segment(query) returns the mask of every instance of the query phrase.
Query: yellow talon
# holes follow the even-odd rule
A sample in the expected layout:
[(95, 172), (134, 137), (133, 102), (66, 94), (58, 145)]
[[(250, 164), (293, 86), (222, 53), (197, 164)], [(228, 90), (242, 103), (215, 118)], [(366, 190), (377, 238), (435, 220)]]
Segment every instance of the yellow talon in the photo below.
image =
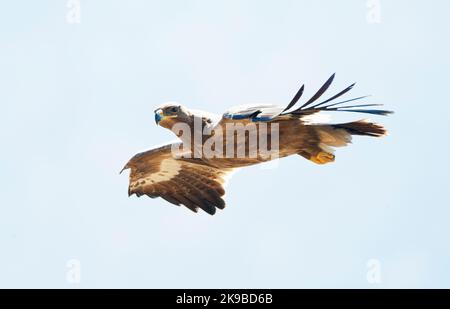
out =
[(332, 162), (334, 162), (335, 158), (335, 157), (333, 154), (326, 152), (321, 151), (314, 156), (311, 156), (310, 160), (318, 164), (324, 164)]

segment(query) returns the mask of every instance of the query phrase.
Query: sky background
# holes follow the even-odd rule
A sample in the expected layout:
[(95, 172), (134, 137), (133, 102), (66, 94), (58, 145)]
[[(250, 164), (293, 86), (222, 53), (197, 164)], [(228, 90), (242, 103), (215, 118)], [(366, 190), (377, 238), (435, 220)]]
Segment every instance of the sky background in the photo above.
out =
[[(2, 145), (0, 155), (0, 287), (121, 288), (450, 288), (450, 246), (449, 129), (448, 74), (450, 67), (450, 2), (446, 0), (426, 1), (195, 1), (81, 0), (81, 23), (68, 23), (66, 1), (0, 1), (0, 134)], [(175, 139), (172, 133), (154, 124), (153, 109), (165, 101), (177, 101), (189, 107), (222, 114), (230, 106), (248, 103), (288, 103), (302, 83), (306, 84), (305, 96), (312, 95), (333, 72), (337, 73), (330, 95), (357, 81), (357, 85), (347, 97), (373, 94), (366, 103), (382, 103), (397, 113), (388, 117), (371, 117), (387, 126), (391, 135), (383, 139), (355, 138), (352, 146), (337, 150), (335, 163), (319, 167), (297, 155), (282, 160), (276, 168), (248, 167), (235, 174), (227, 187), (227, 208), (212, 217), (202, 212), (196, 214), (158, 199), (127, 197), (128, 173), (118, 175), (125, 162), (136, 153)], [(372, 2), (381, 4), (378, 24), (375, 11), (366, 5)], [(367, 280), (375, 270), (380, 280)], [(365, 117), (352, 113), (351, 120)]]

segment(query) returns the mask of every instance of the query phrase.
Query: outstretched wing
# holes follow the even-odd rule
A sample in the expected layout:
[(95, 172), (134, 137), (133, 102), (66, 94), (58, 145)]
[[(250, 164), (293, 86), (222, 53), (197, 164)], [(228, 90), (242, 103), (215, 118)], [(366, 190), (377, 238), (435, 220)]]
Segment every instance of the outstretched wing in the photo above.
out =
[(199, 208), (212, 215), (216, 212), (216, 207), (222, 209), (226, 206), (222, 198), (225, 193), (224, 187), (225, 177), (233, 170), (229, 169), (219, 169), (208, 165), (199, 159), (177, 158), (172, 155), (172, 144), (158, 148), (137, 154), (125, 165), (124, 169), (131, 169), (128, 192), (130, 196), (134, 194), (138, 196), (146, 195), (152, 198), (161, 197), (171, 203), (177, 205), (183, 205), (196, 213)]
[[(390, 111), (379, 109), (365, 109), (368, 107), (382, 106), (384, 104), (344, 104), (363, 99), (369, 96), (362, 96), (337, 102), (335, 100), (350, 91), (355, 85), (354, 83), (326, 100), (316, 103), (328, 89), (334, 80), (335, 74), (333, 74), (313, 96), (298, 108), (292, 111), (286, 111), (293, 107), (299, 100), (301, 96), (296, 95), (293, 100), (295, 103), (291, 102), (281, 115), (289, 115), (299, 117), (312, 114), (323, 111), (335, 111), (354, 112), (381, 115), (388, 115), (394, 112)], [(303, 93), (304, 85), (298, 92)]]
[(272, 121), (277, 119), (289, 117), (299, 118), (323, 111), (339, 111), (365, 113), (379, 115), (387, 115), (392, 113), (391, 111), (376, 109), (365, 109), (368, 107), (382, 106), (382, 104), (344, 104), (366, 98), (368, 96), (363, 96), (345, 100), (338, 102), (334, 101), (351, 90), (355, 84), (349, 86), (343, 90), (323, 101), (316, 103), (328, 89), (334, 80), (335, 75), (334, 73), (314, 95), (299, 107), (293, 110), (291, 110), (300, 100), (306, 86), (302, 86), (291, 101), (286, 107), (282, 107), (275, 105), (261, 105), (243, 106), (235, 107), (224, 113), (222, 121), (225, 122), (231, 120), (239, 120), (246, 119), (254, 122), (263, 121)]
[(233, 107), (226, 111), (223, 115), (223, 120), (237, 120), (248, 119), (254, 122), (261, 121), (269, 121), (279, 115), (283, 111), (283, 107), (275, 105), (243, 105), (239, 106)]

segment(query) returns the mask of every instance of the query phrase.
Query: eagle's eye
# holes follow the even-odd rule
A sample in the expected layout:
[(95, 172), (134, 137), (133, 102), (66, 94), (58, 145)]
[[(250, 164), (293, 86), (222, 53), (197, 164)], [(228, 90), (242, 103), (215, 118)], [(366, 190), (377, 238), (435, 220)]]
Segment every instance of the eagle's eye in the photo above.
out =
[(174, 114), (178, 112), (179, 111), (179, 107), (176, 106), (168, 108), (168, 112), (172, 114)]

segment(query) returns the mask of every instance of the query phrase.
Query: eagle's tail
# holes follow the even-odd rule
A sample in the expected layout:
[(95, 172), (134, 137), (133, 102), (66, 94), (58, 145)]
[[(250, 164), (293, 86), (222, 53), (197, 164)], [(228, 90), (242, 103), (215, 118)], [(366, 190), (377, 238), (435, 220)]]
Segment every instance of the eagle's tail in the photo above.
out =
[(339, 124), (331, 125), (334, 129), (342, 129), (351, 135), (361, 135), (368, 136), (379, 137), (383, 136), (387, 134), (387, 130), (381, 125), (371, 122), (368, 120), (359, 120), (352, 122)]
[(339, 124), (325, 125), (312, 125), (316, 136), (318, 140), (317, 144), (306, 151), (299, 152), (299, 154), (312, 161), (318, 164), (323, 164), (333, 162), (335, 158), (333, 153), (334, 151), (332, 147), (341, 147), (351, 143), (352, 135), (357, 135), (379, 137), (386, 135), (387, 133), (386, 129), (380, 125), (367, 120), (359, 120), (357, 121)]

